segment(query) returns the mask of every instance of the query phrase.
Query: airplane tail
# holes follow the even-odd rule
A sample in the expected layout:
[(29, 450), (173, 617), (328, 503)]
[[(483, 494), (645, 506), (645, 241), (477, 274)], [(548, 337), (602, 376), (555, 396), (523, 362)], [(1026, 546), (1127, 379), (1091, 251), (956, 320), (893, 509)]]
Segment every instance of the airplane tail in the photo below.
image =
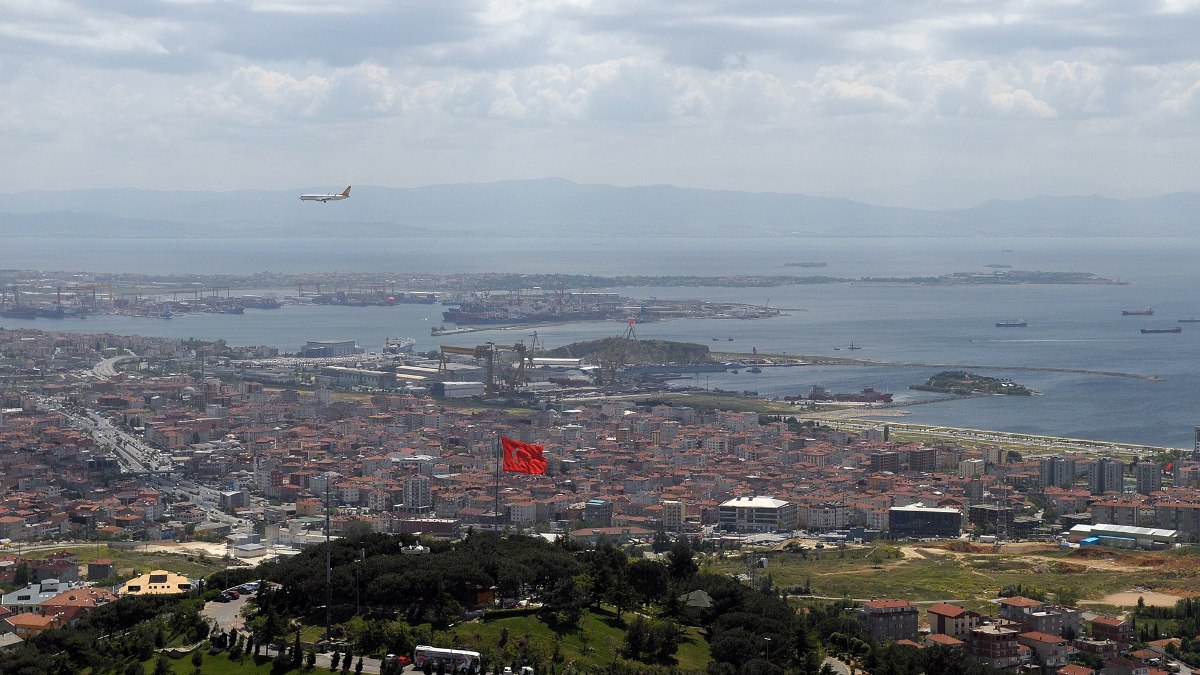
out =
[(347, 187), (341, 194), (341, 196), (346, 197), (348, 197), (350, 193), (351, 187), (352, 186), (347, 186)]

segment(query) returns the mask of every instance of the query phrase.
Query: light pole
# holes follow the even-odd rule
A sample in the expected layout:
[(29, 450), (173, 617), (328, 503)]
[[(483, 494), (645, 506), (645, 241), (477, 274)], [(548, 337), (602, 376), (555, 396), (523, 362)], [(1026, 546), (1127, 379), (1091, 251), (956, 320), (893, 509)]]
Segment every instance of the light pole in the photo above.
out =
[(767, 665), (769, 670), (770, 660), (770, 651), (771, 637), (764, 637), (766, 645), (765, 653)]

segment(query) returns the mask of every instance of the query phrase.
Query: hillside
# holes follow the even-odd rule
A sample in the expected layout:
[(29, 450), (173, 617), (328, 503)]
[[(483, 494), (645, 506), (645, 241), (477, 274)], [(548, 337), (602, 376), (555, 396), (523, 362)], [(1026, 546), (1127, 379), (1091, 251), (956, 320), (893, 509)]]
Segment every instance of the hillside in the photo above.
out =
[(993, 200), (967, 209), (927, 210), (874, 205), (843, 199), (790, 194), (691, 189), (664, 185), (629, 187), (578, 184), (562, 178), (397, 188), (356, 185), (352, 199), (329, 204), (298, 201), (299, 193), (329, 190), (330, 186), (282, 191), (247, 190), (224, 192), (149, 191), (130, 188), (6, 194), (0, 212), (0, 236), (9, 237), (306, 237), (411, 237), (415, 236), (564, 237), (620, 236), (703, 237), (781, 237), (814, 236), (890, 237), (1004, 236), (1009, 237), (1082, 236), (1192, 236), (1195, 214), (1200, 208), (1200, 193), (1182, 193), (1142, 199), (1119, 200), (1092, 196), (1042, 197), (1013, 201)]
[(579, 342), (550, 350), (548, 356), (558, 358), (579, 358), (589, 363), (598, 363), (612, 359), (624, 351), (624, 357), (620, 360), (627, 364), (698, 363), (705, 363), (712, 360), (708, 346), (704, 345), (660, 340), (629, 340), (619, 337), (611, 337), (598, 340)]

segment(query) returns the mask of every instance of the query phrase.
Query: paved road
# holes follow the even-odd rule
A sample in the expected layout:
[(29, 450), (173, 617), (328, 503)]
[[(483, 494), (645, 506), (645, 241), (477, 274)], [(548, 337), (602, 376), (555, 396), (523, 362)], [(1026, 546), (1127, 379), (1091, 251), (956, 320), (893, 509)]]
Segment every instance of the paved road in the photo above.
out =
[[(240, 632), (245, 632), (245, 620), (240, 614), (249, 597), (244, 593), (236, 600), (227, 603), (215, 602), (207, 602), (202, 611), (203, 616), (213, 620), (222, 629), (226, 631), (231, 627), (235, 628)], [(363, 661), (364, 665), (363, 672), (376, 674), (380, 672), (380, 663), (379, 659), (364, 657)], [(316, 666), (328, 669), (331, 663), (331, 653), (317, 653)], [(268, 646), (265, 650), (265, 654), (269, 657), (275, 656), (276, 651)], [(356, 655), (350, 669), (351, 671), (359, 658)]]
[(830, 665), (835, 671), (841, 675), (849, 675), (850, 669), (847, 664), (833, 657), (825, 657), (824, 664)]
[(123, 355), (102, 360), (93, 367), (93, 373), (98, 377), (105, 379), (116, 377), (117, 373), (115, 365), (122, 362), (137, 360), (141, 357), (134, 355)]

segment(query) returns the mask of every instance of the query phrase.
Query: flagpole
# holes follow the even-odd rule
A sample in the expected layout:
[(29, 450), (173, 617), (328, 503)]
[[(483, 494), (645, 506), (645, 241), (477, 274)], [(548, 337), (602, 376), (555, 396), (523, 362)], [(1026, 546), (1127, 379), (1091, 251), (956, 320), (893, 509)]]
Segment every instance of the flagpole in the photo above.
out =
[(494, 439), (495, 473), (494, 510), (494, 521), (493, 519), (494, 532), (499, 533), (500, 515), (499, 497), (500, 481), (501, 449), (500, 435), (497, 433)]

